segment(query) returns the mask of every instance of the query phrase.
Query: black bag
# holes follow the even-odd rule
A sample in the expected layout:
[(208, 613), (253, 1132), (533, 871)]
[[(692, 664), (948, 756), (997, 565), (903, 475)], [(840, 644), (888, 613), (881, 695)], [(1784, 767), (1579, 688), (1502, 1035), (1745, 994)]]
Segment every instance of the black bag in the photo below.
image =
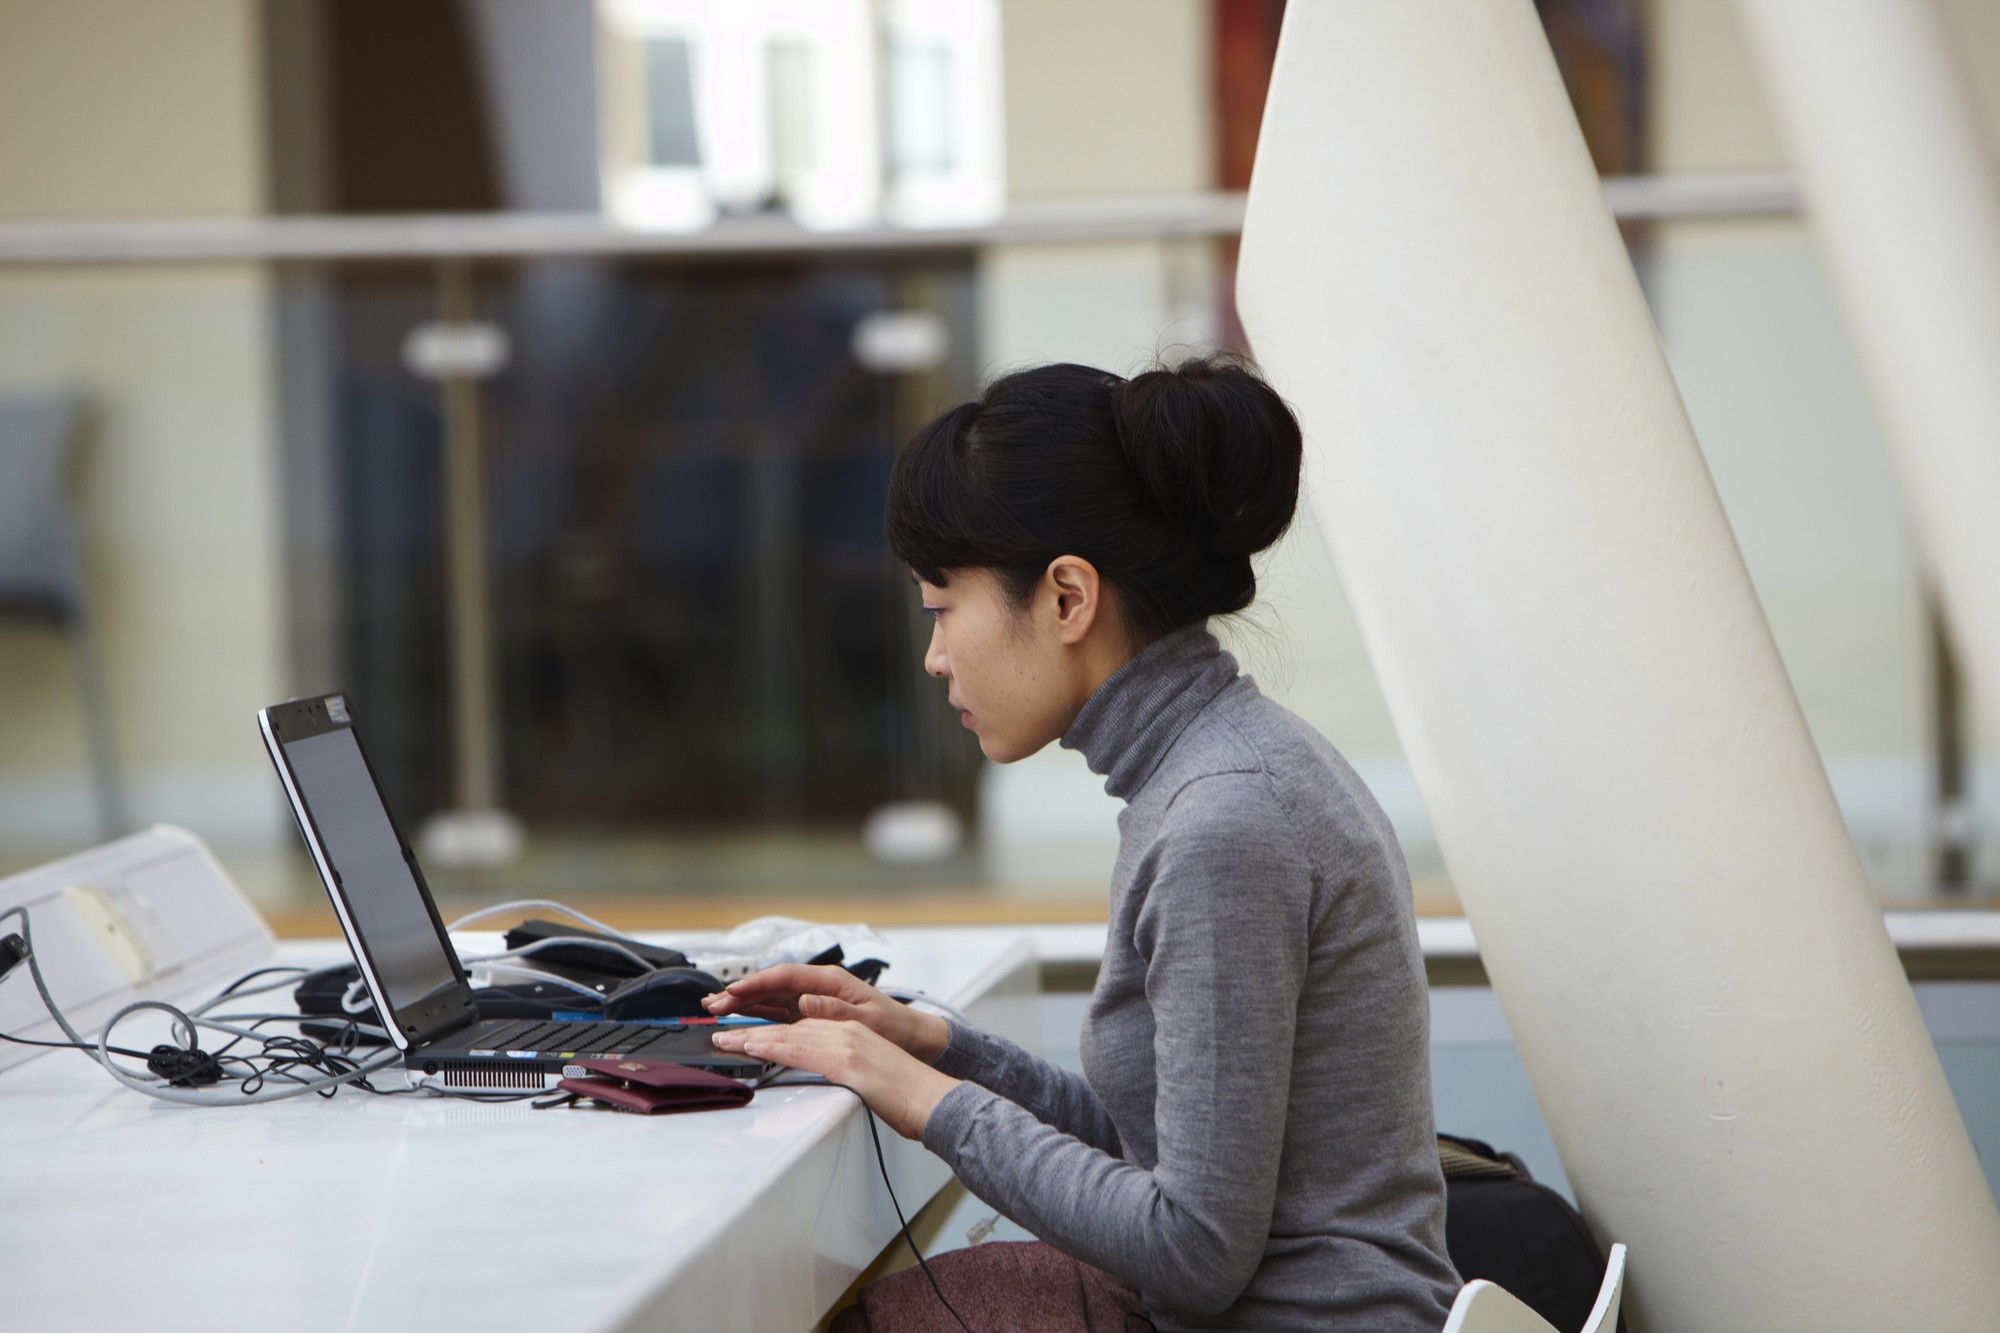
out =
[(1578, 1213), (1560, 1194), (1535, 1181), (1517, 1155), (1498, 1153), (1487, 1143), (1439, 1134), (1439, 1152), (1447, 1193), (1446, 1237), (1448, 1253), (1463, 1280), (1485, 1279), (1503, 1287), (1563, 1333), (1579, 1331), (1589, 1317), (1604, 1278), (1606, 1260)]

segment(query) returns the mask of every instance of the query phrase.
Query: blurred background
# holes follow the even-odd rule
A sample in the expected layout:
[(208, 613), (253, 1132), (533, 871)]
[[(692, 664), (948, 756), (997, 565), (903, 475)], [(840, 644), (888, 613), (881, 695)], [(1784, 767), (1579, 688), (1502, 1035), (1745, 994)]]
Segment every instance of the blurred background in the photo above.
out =
[[(1072, 752), (987, 765), (919, 664), (926, 627), (880, 536), (884, 482), (896, 448), (917, 427), (1006, 369), (1062, 358), (1130, 372), (1160, 358), (1240, 345), (1229, 276), (1283, 0), (0, 0), (0, 874), (163, 820), (197, 831), (280, 926), (324, 930), (323, 905), (261, 748), (254, 710), (299, 693), (347, 693), (381, 779), (445, 901), (557, 895), (636, 924), (722, 924), (776, 909), (826, 920), (1102, 919), (1117, 807)], [(1852, 343), (1797, 207), (1782, 139), (1731, 0), (1543, 0), (1539, 6), (1724, 501), (1855, 841), (1885, 901), (1989, 900), (2000, 877), (2000, 790), (1938, 629)], [(1253, 674), (1353, 759), (1398, 825), (1425, 911), (1453, 911), (1452, 887), (1309, 511), (1263, 565), (1259, 605), (1222, 631)], [(1941, 5), (1989, 137), (2000, 134), (2000, 4)]]

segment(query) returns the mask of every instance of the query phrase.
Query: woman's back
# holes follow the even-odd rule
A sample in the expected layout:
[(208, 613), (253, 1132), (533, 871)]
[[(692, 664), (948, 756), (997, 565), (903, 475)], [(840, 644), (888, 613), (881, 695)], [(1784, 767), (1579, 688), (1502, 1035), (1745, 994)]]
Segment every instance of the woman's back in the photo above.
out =
[(1103, 687), (1064, 737), (1125, 801), (1106, 955), (1084, 1034), (1085, 1071), (1116, 1129), (1121, 1154), (1160, 1182), (1160, 1273), (1138, 1281), (1162, 1326), (1391, 1329), (1439, 1327), (1458, 1283), (1444, 1252), (1442, 1193), (1430, 1103), (1427, 1000), (1406, 875), (1388, 820), (1338, 753), (1299, 719), (1263, 696), (1201, 627), (1158, 640)]

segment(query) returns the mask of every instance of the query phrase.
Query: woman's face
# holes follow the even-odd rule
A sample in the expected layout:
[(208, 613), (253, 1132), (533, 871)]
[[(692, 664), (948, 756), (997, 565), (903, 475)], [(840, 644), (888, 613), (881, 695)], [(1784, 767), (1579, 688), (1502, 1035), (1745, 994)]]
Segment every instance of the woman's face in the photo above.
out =
[(924, 608), (933, 616), (933, 630), (923, 663), (929, 673), (947, 682), (949, 702), (960, 711), (962, 724), (976, 733), (985, 756), (999, 763), (1012, 762), (1034, 753), (1063, 734), (1096, 683), (1079, 680), (1074, 655), (1066, 650), (1060, 617), (1060, 595), (1038, 586), (1027, 608), (1016, 608), (993, 573), (976, 569), (950, 572), (948, 587), (917, 580)]

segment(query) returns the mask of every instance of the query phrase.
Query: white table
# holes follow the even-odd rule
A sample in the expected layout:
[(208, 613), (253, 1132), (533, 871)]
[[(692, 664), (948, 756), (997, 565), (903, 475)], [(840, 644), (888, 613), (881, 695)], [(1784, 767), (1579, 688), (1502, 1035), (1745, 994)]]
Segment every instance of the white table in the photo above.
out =
[[(659, 1117), (354, 1093), (227, 1109), (173, 1107), (120, 1088), (81, 1055), (57, 1050), (0, 1075), (0, 1328), (29, 1330), (232, 1329), (807, 1330), (893, 1239), (898, 1228), (857, 1101), (839, 1088), (764, 1089), (746, 1109)], [(966, 1009), (981, 1026), (1033, 1042), (1035, 954), (1024, 932), (937, 929), (888, 931), (889, 982), (926, 989)], [(927, 1151), (882, 1130), (890, 1174), (905, 1212), (914, 1213), (950, 1179), (948, 1169)], [(282, 961), (316, 964), (344, 955), (334, 943), (285, 945)]]

